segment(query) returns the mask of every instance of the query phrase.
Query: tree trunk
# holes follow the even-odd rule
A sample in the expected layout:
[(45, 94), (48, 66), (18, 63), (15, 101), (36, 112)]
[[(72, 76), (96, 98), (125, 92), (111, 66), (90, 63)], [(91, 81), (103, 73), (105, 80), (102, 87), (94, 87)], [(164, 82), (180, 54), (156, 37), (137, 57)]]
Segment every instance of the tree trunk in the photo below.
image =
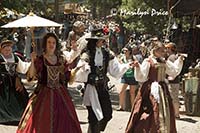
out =
[(59, 17), (58, 13), (59, 15), (59, 0), (55, 0), (55, 8), (54, 6), (55, 12), (55, 21), (59, 22), (58, 21)]
[(121, 18), (119, 17), (118, 16), (118, 21), (120, 30), (119, 34), (121, 34), (119, 35), (123, 37), (123, 43), (122, 41), (123, 44), (123, 48), (124, 46), (127, 41), (126, 34), (125, 36), (124, 29), (123, 22)]
[(43, 10), (45, 15), (47, 15), (47, 11), (46, 13), (47, 9), (47, 1), (46, 0), (42, 0), (43, 2), (43, 4), (44, 10)]
[(97, 17), (97, 12), (96, 9), (97, 11), (97, 6), (96, 1), (93, 1), (92, 13), (93, 19)]

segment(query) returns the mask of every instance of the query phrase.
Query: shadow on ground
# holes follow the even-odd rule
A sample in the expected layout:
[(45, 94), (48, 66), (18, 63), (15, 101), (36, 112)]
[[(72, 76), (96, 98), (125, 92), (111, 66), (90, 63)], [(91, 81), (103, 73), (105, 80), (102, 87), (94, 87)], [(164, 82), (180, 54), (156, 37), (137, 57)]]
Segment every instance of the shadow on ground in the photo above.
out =
[(190, 123), (194, 123), (199, 122), (191, 118), (181, 118), (178, 120), (185, 121)]
[[(83, 97), (82, 97), (80, 92), (78, 92), (80, 91), (75, 88), (77, 87), (69, 87), (68, 89), (69, 93), (72, 98), (73, 101), (76, 108), (76, 109), (80, 109), (79, 110), (85, 109), (85, 108), (82, 103)], [(112, 104), (113, 109), (116, 110), (119, 104), (119, 94), (117, 92), (113, 91), (114, 87), (113, 89), (109, 91), (110, 95), (110, 97)]]
[(19, 122), (20, 121), (10, 121), (12, 122), (0, 123), (0, 125), (6, 125), (17, 126)]

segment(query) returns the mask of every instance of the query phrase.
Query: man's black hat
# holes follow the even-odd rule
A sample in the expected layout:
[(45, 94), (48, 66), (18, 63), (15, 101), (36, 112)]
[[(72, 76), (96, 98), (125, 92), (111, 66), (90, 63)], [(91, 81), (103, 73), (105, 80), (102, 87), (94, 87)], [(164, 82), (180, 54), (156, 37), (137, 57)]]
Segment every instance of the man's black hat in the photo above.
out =
[(107, 37), (107, 35), (105, 35), (102, 28), (98, 29), (95, 29), (91, 31), (91, 37), (85, 39), (88, 40), (105, 40)]

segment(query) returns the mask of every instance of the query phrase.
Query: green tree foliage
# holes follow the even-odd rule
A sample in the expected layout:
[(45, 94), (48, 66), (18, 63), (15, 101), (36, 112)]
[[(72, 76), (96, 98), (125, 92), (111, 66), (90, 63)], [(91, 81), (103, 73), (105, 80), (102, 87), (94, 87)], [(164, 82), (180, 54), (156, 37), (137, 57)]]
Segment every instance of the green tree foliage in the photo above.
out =
[(38, 1), (28, 0), (13, 0), (15, 1), (11, 0), (3, 0), (3, 2), (1, 4), (2, 7), (5, 7), (12, 10), (17, 10), (15, 11), (22, 13), (27, 14), (31, 11), (29, 10), (38, 11), (36, 12), (41, 11), (42, 11), (42, 10), (44, 6), (43, 4), (42, 6), (42, 2)]
[[(110, 14), (110, 9), (114, 8), (118, 9), (119, 14), (115, 17), (116, 21), (121, 22), (123, 23), (123, 27), (125, 27), (128, 31), (129, 32), (137, 32), (142, 33), (146, 32), (152, 34), (161, 35), (166, 32), (168, 21), (168, 15), (157, 15), (151, 16), (152, 9), (153, 11), (162, 12), (167, 12), (167, 0), (94, 0), (87, 0), (87, 4), (91, 10), (93, 15), (93, 18), (97, 18), (104, 17)], [(145, 11), (149, 12), (149, 15), (142, 15), (144, 16), (136, 15), (130, 15), (124, 14), (120, 12), (122, 10), (126, 10), (126, 12), (137, 12), (137, 10), (140, 10), (140, 12), (145, 12)]]
[(87, 0), (86, 2), (88, 6), (91, 10), (93, 15), (93, 18), (98, 18), (105, 17), (110, 14), (110, 9), (115, 8), (119, 8), (117, 7), (121, 6), (122, 2), (122, 0)]
[[(32, 11), (37, 14), (41, 15), (45, 15), (46, 8), (43, 8), (47, 5), (44, 5), (44, 3), (40, 1), (30, 0), (0, 0), (0, 26), (1, 26), (7, 23), (16, 19), (22, 14), (26, 15), (31, 11)], [(1, 41), (1, 37), (10, 33), (12, 29), (3, 29), (5, 30), (0, 30), (0, 39)]]
[(166, 32), (165, 31), (167, 26), (168, 20), (168, 15), (153, 15), (154, 11), (163, 12), (167, 11), (167, 3), (164, 2), (166, 1), (160, 0), (123, 0), (123, 3), (120, 9), (133, 12), (147, 12), (150, 14), (143, 15), (143, 16), (135, 14), (136, 15), (125, 15), (121, 14), (119, 15), (123, 18), (124, 26), (131, 31), (133, 31), (141, 33), (148, 33), (157, 35), (161, 35)]
[(41, 1), (29, 0), (0, 0), (2, 1), (0, 5), (0, 11), (2, 11), (5, 9), (3, 8), (8, 8), (8, 9), (16, 12), (16, 14), (19, 13), (27, 14), (31, 11), (33, 11), (35, 13), (43, 15), (46, 13), (46, 9), (45, 6), (46, 8), (45, 2)]

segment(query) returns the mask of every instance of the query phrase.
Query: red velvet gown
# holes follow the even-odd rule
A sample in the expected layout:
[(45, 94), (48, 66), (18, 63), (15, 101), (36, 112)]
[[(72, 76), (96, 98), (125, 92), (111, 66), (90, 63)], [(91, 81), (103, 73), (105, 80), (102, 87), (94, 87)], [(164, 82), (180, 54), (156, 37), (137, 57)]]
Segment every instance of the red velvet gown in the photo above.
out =
[(37, 58), (35, 62), (35, 65), (38, 77), (38, 81), (39, 83), (37, 88), (34, 93), (31, 97), (29, 101), (25, 111), (20, 121), (17, 131), (17, 133), (81, 133), (80, 123), (79, 123), (75, 109), (75, 108), (71, 99), (65, 87), (61, 84), (60, 79), (61, 81), (61, 76), (64, 72), (62, 68), (64, 68), (59, 61), (56, 65), (52, 65), (46, 60), (45, 60), (42, 55), (41, 57)]

